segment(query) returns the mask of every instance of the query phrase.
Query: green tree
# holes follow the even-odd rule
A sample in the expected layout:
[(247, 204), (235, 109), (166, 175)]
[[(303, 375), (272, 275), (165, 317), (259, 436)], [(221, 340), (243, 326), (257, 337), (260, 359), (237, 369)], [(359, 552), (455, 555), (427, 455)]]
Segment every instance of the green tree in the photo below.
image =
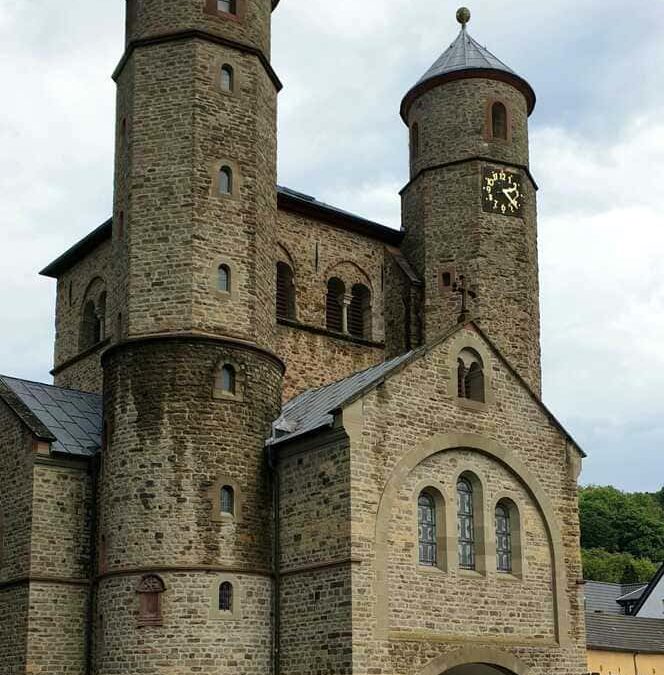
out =
[(636, 558), (628, 553), (611, 553), (602, 549), (582, 550), (584, 577), (589, 580), (616, 583), (648, 583), (657, 572), (658, 566), (648, 559)]

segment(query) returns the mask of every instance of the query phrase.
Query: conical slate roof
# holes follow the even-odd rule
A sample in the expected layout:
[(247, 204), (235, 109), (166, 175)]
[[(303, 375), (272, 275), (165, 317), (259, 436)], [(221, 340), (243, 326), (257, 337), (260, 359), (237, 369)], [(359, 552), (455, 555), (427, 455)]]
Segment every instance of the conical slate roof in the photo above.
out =
[(408, 109), (415, 98), (421, 93), (442, 82), (459, 79), (477, 77), (482, 77), (501, 80), (509, 82), (521, 90), (528, 102), (529, 115), (535, 107), (535, 94), (530, 85), (513, 70), (473, 38), (468, 32), (464, 21), (459, 34), (452, 44), (444, 52), (409, 91), (404, 98), (401, 109), (402, 117), (406, 119)]
[(516, 76), (516, 73), (470, 36), (465, 26), (463, 26), (458, 36), (448, 49), (444, 52), (418, 82), (418, 84), (435, 77), (456, 71), (475, 69), (484, 69), (501, 70)]

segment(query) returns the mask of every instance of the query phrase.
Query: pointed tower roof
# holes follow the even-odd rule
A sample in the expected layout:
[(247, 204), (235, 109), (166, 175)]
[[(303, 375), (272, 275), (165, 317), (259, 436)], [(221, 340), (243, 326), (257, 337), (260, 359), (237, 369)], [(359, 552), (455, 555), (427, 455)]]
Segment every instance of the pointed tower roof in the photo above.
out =
[(459, 35), (404, 97), (401, 108), (402, 117), (406, 120), (408, 109), (417, 96), (434, 87), (445, 82), (459, 79), (476, 78), (496, 79), (510, 83), (523, 92), (527, 101), (529, 114), (533, 111), (536, 99), (535, 93), (530, 85), (514, 71), (474, 39), (467, 31), (467, 24), (470, 19), (470, 11), (464, 7), (457, 11), (457, 19), (462, 26)]

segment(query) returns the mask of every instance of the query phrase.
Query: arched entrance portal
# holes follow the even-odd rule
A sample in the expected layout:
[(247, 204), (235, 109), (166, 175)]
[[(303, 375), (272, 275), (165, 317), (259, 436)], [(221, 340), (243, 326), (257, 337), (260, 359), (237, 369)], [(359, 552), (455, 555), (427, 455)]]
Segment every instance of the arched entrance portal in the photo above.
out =
[(498, 666), (479, 663), (474, 663), (472, 664), (466, 664), (457, 666), (446, 671), (443, 675), (515, 675), (509, 670)]

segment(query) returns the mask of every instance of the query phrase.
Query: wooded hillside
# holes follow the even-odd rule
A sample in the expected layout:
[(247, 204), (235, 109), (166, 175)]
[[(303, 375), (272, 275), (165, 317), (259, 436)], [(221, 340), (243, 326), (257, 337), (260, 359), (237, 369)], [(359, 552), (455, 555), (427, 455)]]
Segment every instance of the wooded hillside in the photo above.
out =
[(584, 577), (588, 580), (622, 583), (645, 582), (650, 580), (664, 560), (664, 487), (658, 493), (626, 493), (611, 487), (588, 486), (580, 489), (579, 496)]

